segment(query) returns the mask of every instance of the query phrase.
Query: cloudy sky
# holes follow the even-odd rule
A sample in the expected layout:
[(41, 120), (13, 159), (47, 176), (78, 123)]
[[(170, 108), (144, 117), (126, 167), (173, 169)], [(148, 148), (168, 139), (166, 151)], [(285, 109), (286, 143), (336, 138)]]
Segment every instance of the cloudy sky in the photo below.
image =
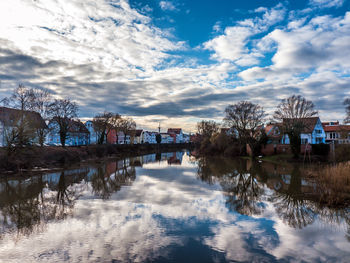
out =
[(341, 101), (350, 96), (350, 0), (275, 1), (181, 0), (164, 1), (149, 0), (0, 0), (0, 98), (8, 95), (20, 82), (28, 86), (41, 87), (51, 90), (56, 98), (73, 98), (80, 106), (80, 118), (92, 117), (96, 112), (107, 110), (134, 117), (141, 128), (156, 128), (159, 121), (163, 127), (180, 126), (189, 131), (194, 130), (194, 124), (201, 119), (222, 120), (224, 107), (241, 100), (250, 100), (263, 106), (268, 112), (272, 112), (279, 100), (293, 94), (301, 94), (315, 103), (323, 120), (343, 119), (345, 111)]

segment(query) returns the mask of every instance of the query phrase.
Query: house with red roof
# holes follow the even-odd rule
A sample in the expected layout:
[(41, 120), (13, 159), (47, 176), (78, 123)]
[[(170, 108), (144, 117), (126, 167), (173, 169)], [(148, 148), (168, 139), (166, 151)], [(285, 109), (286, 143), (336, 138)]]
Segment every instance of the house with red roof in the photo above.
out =
[(167, 132), (173, 139), (174, 141), (174, 143), (182, 143), (184, 142), (183, 133), (181, 128), (169, 128)]
[(282, 144), (283, 135), (281, 125), (282, 127), (282, 125), (278, 123), (274, 124), (273, 123), (269, 123), (264, 127), (266, 135), (267, 135), (268, 139), (267, 143), (270, 144)]
[(334, 122), (323, 122), (322, 125), (326, 134), (326, 142), (329, 143), (345, 144), (349, 144), (350, 142), (350, 125), (343, 125), (339, 124), (339, 120)]

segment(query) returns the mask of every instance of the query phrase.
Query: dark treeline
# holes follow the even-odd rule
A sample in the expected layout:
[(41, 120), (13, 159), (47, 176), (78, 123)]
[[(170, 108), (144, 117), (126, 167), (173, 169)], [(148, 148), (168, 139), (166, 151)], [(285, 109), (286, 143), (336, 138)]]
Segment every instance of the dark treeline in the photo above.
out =
[[(268, 121), (272, 124), (278, 124), (282, 135), (288, 135), (290, 143), (291, 150), (295, 158), (298, 158), (301, 150), (301, 133), (306, 129), (308, 124), (304, 121), (307, 118), (318, 117), (318, 113), (313, 102), (299, 95), (294, 95), (280, 101), (272, 115), (269, 119), (262, 106), (248, 101), (243, 101), (227, 106), (224, 112), (225, 116), (222, 124), (212, 121), (202, 121), (197, 124), (197, 135), (196, 142), (199, 147), (199, 151), (204, 154), (220, 153), (228, 156), (247, 155), (247, 144), (249, 147), (253, 158), (261, 154), (262, 147), (267, 144), (268, 139), (264, 127), (264, 123)], [(345, 105), (347, 115), (343, 123), (350, 123), (350, 99), (346, 99), (343, 104)]]

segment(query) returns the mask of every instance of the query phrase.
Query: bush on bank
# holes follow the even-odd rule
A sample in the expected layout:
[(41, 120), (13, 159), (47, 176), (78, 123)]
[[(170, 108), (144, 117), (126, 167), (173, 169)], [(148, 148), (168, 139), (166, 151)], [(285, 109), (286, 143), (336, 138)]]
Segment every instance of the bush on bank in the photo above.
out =
[(240, 145), (237, 139), (224, 133), (216, 133), (218, 134), (214, 134), (211, 138), (202, 138), (197, 147), (198, 147), (201, 154), (208, 155), (212, 154), (228, 156), (239, 156), (244, 154), (244, 147)]

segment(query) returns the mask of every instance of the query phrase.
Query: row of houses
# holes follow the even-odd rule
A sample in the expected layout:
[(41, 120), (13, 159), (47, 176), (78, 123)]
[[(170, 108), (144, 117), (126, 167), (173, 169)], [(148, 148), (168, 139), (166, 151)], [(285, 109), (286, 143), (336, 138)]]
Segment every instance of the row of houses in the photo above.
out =
[[(301, 144), (318, 144), (325, 143), (346, 144), (350, 144), (350, 125), (339, 124), (339, 121), (327, 122), (321, 122), (319, 117), (302, 118), (301, 120), (303, 128), (301, 135)], [(267, 144), (279, 144), (290, 145), (290, 140), (288, 135), (283, 133), (283, 128), (285, 125), (285, 123), (270, 123), (266, 125), (261, 127), (265, 132), (268, 138)], [(222, 128), (221, 131), (233, 136), (238, 137), (238, 132), (236, 132), (230, 128)]]
[[(316, 144), (327, 143), (346, 144), (350, 143), (350, 125), (343, 125), (338, 122), (340, 121), (328, 122), (321, 122), (320, 117), (313, 117), (309, 118), (304, 118), (301, 120), (303, 124), (303, 130), (301, 134), (301, 144)], [(284, 123), (276, 123), (274, 124), (269, 124), (265, 126), (265, 132), (268, 137), (268, 143), (279, 144), (290, 144), (289, 138), (287, 134), (283, 134), (282, 129)]]
[[(122, 131), (118, 131), (113, 129), (109, 131), (106, 137), (106, 142), (110, 144), (156, 144), (157, 142), (156, 138), (159, 133), (161, 136), (161, 144), (180, 143), (190, 143), (190, 135), (183, 133), (182, 128), (169, 128), (166, 133), (161, 133), (139, 129), (125, 133)], [(94, 130), (94, 126), (92, 121), (86, 121), (85, 125), (90, 134), (90, 144), (96, 144), (98, 140), (98, 133)]]
[[(77, 146), (82, 145), (97, 144), (99, 138), (99, 134), (95, 129), (92, 121), (81, 122), (80, 120), (68, 120), (70, 122), (65, 144), (68, 146)], [(157, 144), (157, 132), (143, 130), (139, 129), (125, 133), (114, 129), (111, 129), (106, 136), (105, 143), (112, 144)], [(59, 125), (55, 119), (45, 122), (42, 118), (39, 113), (30, 111), (24, 111), (26, 119), (30, 120), (30, 125), (34, 132), (38, 128), (46, 130), (45, 143), (47, 145), (61, 145), (61, 141), (59, 131)], [(15, 117), (21, 115), (19, 110), (5, 107), (0, 107), (0, 147), (6, 146), (8, 136), (11, 130), (15, 126), (15, 122), (20, 120)], [(169, 128), (167, 132), (161, 133), (161, 144), (180, 143), (190, 143), (190, 135), (183, 133), (182, 128)], [(31, 144), (39, 144), (38, 138), (33, 137)]]
[[(343, 144), (350, 143), (350, 125), (341, 125), (338, 121), (322, 123), (319, 117), (303, 118), (302, 120), (304, 129), (301, 135), (301, 144), (308, 144), (335, 143)], [(157, 144), (157, 135), (160, 134), (162, 144), (173, 143), (188, 143), (196, 140), (196, 136), (192, 136), (184, 133), (181, 128), (170, 128), (165, 132), (160, 132), (148, 131), (139, 129), (125, 134), (122, 131), (112, 130), (107, 134), (105, 143), (114, 144)], [(79, 120), (70, 120), (69, 128), (66, 140), (66, 146), (73, 146), (95, 144), (98, 142), (98, 133), (94, 128), (93, 121), (87, 121), (84, 123)], [(46, 123), (38, 112), (25, 111), (24, 116), (30, 120), (33, 129), (46, 129), (45, 145), (61, 145), (58, 125), (54, 118)], [(8, 133), (18, 120), (19, 110), (4, 107), (0, 107), (0, 147), (6, 146)], [(288, 135), (282, 132), (282, 127), (286, 124), (282, 123), (270, 123), (263, 127), (268, 137), (268, 144), (291, 144)], [(221, 130), (231, 135), (237, 135), (230, 129), (223, 129)], [(32, 144), (39, 143), (37, 138), (33, 138)]]

